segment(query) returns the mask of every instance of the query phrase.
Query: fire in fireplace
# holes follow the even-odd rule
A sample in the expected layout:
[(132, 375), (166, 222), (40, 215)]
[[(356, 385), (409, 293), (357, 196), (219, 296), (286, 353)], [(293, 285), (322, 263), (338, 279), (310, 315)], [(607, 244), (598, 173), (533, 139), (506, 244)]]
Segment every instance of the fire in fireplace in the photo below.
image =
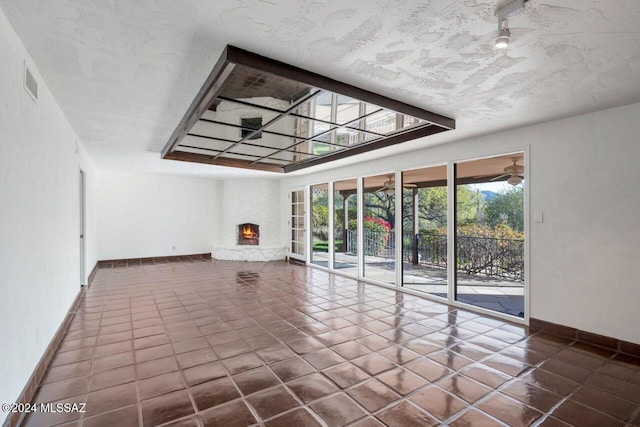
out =
[(259, 225), (248, 223), (238, 224), (238, 232), (237, 245), (259, 245)]

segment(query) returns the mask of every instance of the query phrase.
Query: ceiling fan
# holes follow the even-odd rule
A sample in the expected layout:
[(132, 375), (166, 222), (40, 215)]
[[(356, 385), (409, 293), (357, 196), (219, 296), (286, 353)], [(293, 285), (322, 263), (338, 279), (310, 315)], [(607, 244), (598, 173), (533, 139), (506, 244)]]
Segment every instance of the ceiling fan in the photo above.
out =
[[(381, 188), (375, 191), (378, 192), (384, 192), (389, 195), (393, 195), (395, 192), (395, 185), (394, 176), (392, 175), (388, 175), (388, 179), (383, 184), (382, 188)], [(403, 184), (403, 188), (415, 188), (418, 186), (415, 184)]]
[(512, 158), (513, 164), (508, 166), (503, 169), (504, 174), (490, 179), (490, 181), (495, 181), (500, 180), (508, 176), (507, 183), (514, 186), (519, 184), (523, 181), (524, 177), (524, 167), (517, 164), (518, 158)]

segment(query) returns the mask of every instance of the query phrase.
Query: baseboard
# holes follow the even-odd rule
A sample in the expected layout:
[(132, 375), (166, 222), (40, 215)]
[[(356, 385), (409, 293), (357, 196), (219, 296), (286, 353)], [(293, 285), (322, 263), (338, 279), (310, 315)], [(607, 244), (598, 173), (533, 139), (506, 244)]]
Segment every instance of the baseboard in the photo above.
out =
[(545, 321), (538, 319), (530, 318), (530, 328), (544, 331), (550, 334), (574, 340), (577, 340), (588, 344), (598, 346), (610, 350), (627, 354), (636, 357), (640, 357), (640, 344), (625, 341), (614, 338), (596, 334), (570, 327)]
[(87, 285), (90, 286), (94, 279), (98, 269), (98, 263), (97, 261), (89, 276), (88, 277), (87, 281)]
[(117, 268), (121, 267), (145, 265), (156, 264), (164, 264), (178, 262), (186, 262), (211, 261), (211, 253), (203, 253), (201, 254), (197, 254), (173, 256), (155, 257), (133, 258), (103, 260), (97, 261), (97, 268), (102, 269)]
[(287, 262), (291, 264), (302, 265), (306, 265), (306, 262), (302, 260), (297, 259), (292, 257), (287, 257)]
[[(35, 368), (21, 393), (15, 402), (18, 403), (28, 403), (32, 402), (36, 392), (42, 381), (44, 375), (67, 331), (80, 303), (86, 287), (82, 287), (73, 302), (64, 319)], [(16, 427), (23, 421), (23, 417), (26, 413), (17, 413), (10, 413), (4, 422), (2, 427)]]

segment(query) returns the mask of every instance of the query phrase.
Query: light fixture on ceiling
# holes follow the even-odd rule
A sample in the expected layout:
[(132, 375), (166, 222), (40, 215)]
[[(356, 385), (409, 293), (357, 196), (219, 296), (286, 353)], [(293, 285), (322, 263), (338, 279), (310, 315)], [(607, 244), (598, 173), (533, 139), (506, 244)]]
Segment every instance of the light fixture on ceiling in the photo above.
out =
[(495, 47), (499, 49), (503, 49), (508, 47), (510, 39), (511, 33), (508, 27), (506, 17), (501, 20), (500, 26), (499, 35), (495, 43)]
[(507, 18), (524, 9), (525, 5), (528, 0), (516, 0), (497, 9), (494, 14), (498, 19), (498, 36), (495, 42), (495, 47), (499, 49), (503, 49), (508, 47), (510, 41), (511, 33), (510, 29), (508, 27)]

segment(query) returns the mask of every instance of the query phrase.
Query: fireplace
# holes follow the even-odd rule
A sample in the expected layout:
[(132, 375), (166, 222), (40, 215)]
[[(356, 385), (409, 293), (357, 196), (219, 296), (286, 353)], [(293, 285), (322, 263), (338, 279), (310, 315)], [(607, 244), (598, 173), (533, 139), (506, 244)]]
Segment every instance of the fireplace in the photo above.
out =
[(239, 245), (259, 245), (259, 225), (248, 223), (238, 224), (237, 243)]

